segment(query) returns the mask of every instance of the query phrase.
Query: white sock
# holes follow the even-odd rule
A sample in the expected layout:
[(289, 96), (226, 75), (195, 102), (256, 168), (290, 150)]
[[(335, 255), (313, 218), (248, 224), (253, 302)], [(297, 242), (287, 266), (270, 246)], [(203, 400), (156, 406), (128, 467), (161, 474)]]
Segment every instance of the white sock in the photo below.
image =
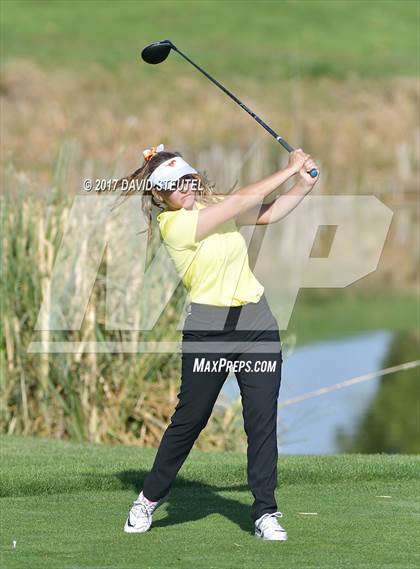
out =
[(138, 500), (143, 502), (150, 506), (156, 505), (158, 501), (152, 501), (148, 499), (144, 496), (143, 491), (141, 491), (138, 497)]

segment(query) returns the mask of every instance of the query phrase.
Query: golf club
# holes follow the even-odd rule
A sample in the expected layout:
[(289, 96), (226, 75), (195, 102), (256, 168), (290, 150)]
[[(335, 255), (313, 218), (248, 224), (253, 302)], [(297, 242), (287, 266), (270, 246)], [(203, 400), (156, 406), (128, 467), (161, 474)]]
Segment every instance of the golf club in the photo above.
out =
[[(162, 40), (151, 44), (145, 47), (141, 52), (141, 56), (144, 61), (150, 64), (158, 64), (164, 61), (170, 53), (171, 49), (177, 52), (210, 80), (232, 99), (249, 114), (268, 132), (289, 152), (292, 152), (294, 149), (284, 138), (279, 135), (258, 116), (233, 94), (219, 82), (215, 79), (178, 49), (170, 40)], [(314, 178), (318, 175), (318, 171), (314, 168), (309, 172), (310, 176)]]

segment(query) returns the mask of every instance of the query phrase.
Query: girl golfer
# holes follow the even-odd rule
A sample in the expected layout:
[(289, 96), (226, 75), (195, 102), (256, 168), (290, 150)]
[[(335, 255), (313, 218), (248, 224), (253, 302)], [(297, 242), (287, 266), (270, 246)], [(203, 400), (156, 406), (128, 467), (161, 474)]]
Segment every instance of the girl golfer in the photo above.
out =
[[(278, 511), (275, 496), (278, 457), (277, 438), (277, 410), (281, 376), (282, 354), (278, 325), (267, 303), (263, 286), (250, 270), (246, 243), (237, 228), (242, 225), (275, 223), (289, 213), (312, 189), (318, 178), (313, 178), (307, 173), (314, 168), (319, 169), (318, 164), (300, 149), (291, 152), (286, 168), (221, 198), (214, 195), (208, 181), (184, 160), (179, 153), (165, 152), (163, 144), (144, 151), (144, 164), (130, 176), (119, 182), (143, 184), (142, 207), (149, 222), (148, 237), (151, 237), (153, 204), (161, 210), (157, 217), (161, 237), (190, 296), (190, 302), (182, 333), (182, 371), (181, 386), (175, 411), (161, 441), (152, 468), (144, 480), (143, 489), (130, 508), (123, 531), (130, 533), (144, 533), (151, 527), (153, 510), (169, 496), (171, 486), (198, 436), (207, 423), (217, 398), (230, 370), (235, 371), (242, 398), (244, 426), (247, 436), (247, 478), (254, 500), (251, 510), (255, 536), (268, 540), (287, 540), (287, 533), (277, 520), (283, 514)], [(288, 179), (297, 174), (297, 182), (290, 190), (270, 203), (262, 204), (262, 200)]]

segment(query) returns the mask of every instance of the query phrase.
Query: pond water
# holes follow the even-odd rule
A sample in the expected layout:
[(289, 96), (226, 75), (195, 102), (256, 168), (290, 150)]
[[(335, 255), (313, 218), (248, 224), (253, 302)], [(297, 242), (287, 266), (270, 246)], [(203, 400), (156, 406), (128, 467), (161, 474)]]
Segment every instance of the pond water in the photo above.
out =
[[(290, 355), (284, 354), (279, 404), (286, 400), (320, 388), (329, 386), (354, 377), (379, 370), (386, 355), (394, 334), (384, 329), (373, 332), (361, 334), (334, 341), (324, 341), (295, 349)], [(352, 430), (373, 399), (380, 383), (380, 378), (375, 378), (370, 380), (316, 397), (279, 409), (278, 420), (279, 453), (302, 454), (332, 454), (340, 452), (335, 441), (335, 435), (338, 428), (344, 428), (347, 432)], [(231, 375), (227, 378), (220, 395), (229, 400), (240, 397), (239, 389), (235, 376)]]

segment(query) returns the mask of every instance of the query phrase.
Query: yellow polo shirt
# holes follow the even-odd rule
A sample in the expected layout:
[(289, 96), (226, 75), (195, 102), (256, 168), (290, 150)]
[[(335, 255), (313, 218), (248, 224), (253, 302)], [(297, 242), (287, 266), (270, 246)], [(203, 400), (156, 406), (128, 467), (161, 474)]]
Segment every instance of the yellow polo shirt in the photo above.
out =
[(235, 220), (231, 219), (220, 225), (210, 234), (200, 241), (196, 241), (195, 236), (199, 210), (207, 206), (197, 201), (195, 205), (197, 209), (188, 210), (184, 208), (174, 211), (165, 211), (158, 214), (157, 219), (161, 235), (168, 252), (172, 259), (185, 287), (189, 293), (191, 302), (222, 306), (238, 306), (250, 302), (257, 303), (265, 290), (262, 284), (256, 279), (249, 266), (248, 252), (245, 240), (238, 230)]

